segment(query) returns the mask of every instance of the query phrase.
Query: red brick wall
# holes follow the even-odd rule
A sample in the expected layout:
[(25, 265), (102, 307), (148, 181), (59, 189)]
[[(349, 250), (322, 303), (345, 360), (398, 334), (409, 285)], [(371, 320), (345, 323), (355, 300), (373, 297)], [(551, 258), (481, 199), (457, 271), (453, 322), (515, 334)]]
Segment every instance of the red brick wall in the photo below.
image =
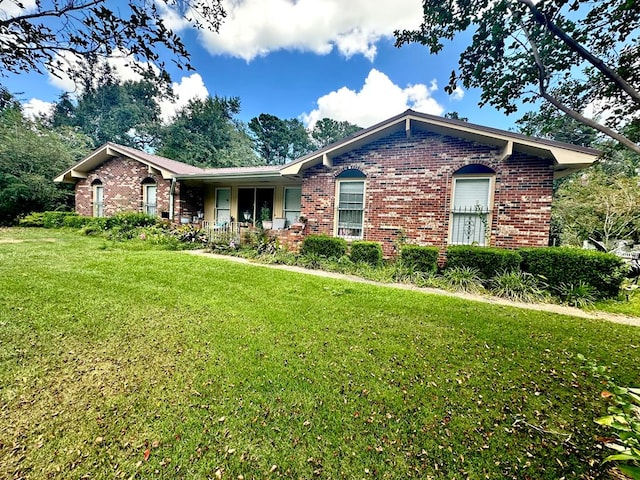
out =
[(111, 216), (119, 212), (130, 211), (143, 212), (143, 192), (142, 181), (147, 178), (155, 180), (157, 187), (157, 210), (158, 214), (169, 211), (169, 196), (171, 180), (164, 180), (160, 174), (152, 174), (146, 165), (126, 157), (119, 157), (107, 161), (91, 172), (86, 179), (80, 180), (76, 185), (75, 192), (76, 210), (80, 215), (93, 216), (93, 194), (92, 182), (100, 180), (104, 188), (104, 210), (105, 216)]
[(334, 220), (336, 176), (347, 168), (357, 168), (366, 174), (365, 184), (364, 239), (381, 242), (386, 255), (393, 255), (400, 227), (411, 243), (438, 246), (444, 249), (448, 243), (453, 173), (467, 164), (482, 164), (496, 171), (489, 245), (510, 248), (525, 246), (544, 246), (548, 244), (551, 210), (553, 173), (551, 161), (516, 153), (504, 161), (500, 161), (501, 149), (453, 137), (424, 132), (415, 132), (408, 140), (403, 132), (377, 141), (363, 148), (333, 159), (333, 167), (317, 166), (305, 172), (302, 189), (302, 214), (308, 218), (309, 233), (334, 234)]

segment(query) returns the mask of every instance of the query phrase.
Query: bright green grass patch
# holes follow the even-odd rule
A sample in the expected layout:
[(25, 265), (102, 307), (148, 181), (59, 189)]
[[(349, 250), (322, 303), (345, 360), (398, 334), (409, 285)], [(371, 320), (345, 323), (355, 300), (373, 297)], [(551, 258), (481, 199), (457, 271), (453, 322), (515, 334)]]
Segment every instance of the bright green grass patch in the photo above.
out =
[[(632, 327), (297, 274), (174, 252), (121, 249), (115, 244), (62, 231), (0, 229), (0, 478), (208, 478), (276, 478), (571, 478), (603, 475), (602, 452), (594, 437), (607, 433), (592, 421), (605, 411), (597, 381), (580, 367), (577, 352), (600, 363), (614, 364), (618, 384), (638, 383), (640, 329)], [(558, 434), (542, 434), (527, 424)]]

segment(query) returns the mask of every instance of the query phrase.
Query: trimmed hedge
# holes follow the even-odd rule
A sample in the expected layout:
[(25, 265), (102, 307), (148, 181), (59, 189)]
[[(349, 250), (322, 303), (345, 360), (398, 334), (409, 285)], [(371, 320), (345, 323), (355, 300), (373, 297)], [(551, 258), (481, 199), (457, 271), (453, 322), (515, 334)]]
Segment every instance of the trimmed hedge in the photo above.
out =
[(400, 261), (403, 266), (412, 270), (422, 272), (437, 272), (439, 251), (438, 247), (433, 247), (413, 245), (405, 245), (401, 248), (400, 255)]
[(460, 267), (469, 267), (477, 270), (482, 279), (490, 279), (501, 273), (519, 270), (522, 259), (518, 251), (493, 247), (487, 247), (460, 245), (456, 245), (447, 247), (445, 269)]
[(593, 287), (597, 298), (609, 298), (616, 297), (619, 293), (621, 284), (628, 272), (628, 268), (623, 260), (615, 255), (601, 252), (565, 247), (544, 247), (540, 248), (527, 248), (519, 250), (522, 260), (521, 269), (526, 272), (543, 277), (551, 287), (558, 288), (564, 285), (577, 285), (582, 282)]
[(66, 227), (79, 229), (90, 223), (95, 219), (91, 217), (82, 216), (76, 215), (68, 215), (63, 220), (63, 226)]
[(19, 220), (19, 225), (23, 227), (44, 227), (44, 212), (32, 212)]
[(53, 211), (43, 212), (43, 226), (46, 228), (62, 228), (66, 217), (74, 216), (76, 217), (79, 215), (75, 212)]
[(382, 263), (383, 253), (381, 244), (377, 242), (365, 241), (355, 241), (351, 243), (350, 258), (354, 263), (365, 263), (374, 266), (378, 266)]
[(304, 239), (300, 250), (302, 255), (315, 255), (328, 258), (339, 258), (345, 255), (347, 250), (347, 241), (341, 238), (330, 237), (326, 235), (309, 235)]

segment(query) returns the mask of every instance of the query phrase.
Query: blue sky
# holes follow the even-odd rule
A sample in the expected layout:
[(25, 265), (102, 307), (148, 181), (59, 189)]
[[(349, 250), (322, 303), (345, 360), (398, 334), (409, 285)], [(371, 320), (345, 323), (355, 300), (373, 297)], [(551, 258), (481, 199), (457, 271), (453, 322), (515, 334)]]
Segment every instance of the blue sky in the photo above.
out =
[[(308, 125), (325, 116), (354, 123), (365, 127), (410, 108), (437, 116), (454, 110), (474, 123), (506, 129), (514, 128), (514, 122), (524, 111), (508, 117), (490, 107), (478, 108), (479, 92), (461, 90), (451, 97), (443, 89), (456, 65), (463, 38), (451, 43), (437, 56), (430, 56), (424, 46), (412, 45), (396, 48), (392, 34), (395, 28), (411, 28), (420, 24), (421, 0), (396, 0), (392, 2), (352, 0), (347, 4), (342, 0), (228, 0), (224, 3), (228, 16), (219, 34), (195, 32), (183, 19), (167, 17), (175, 30), (179, 32), (190, 52), (195, 70), (190, 72), (177, 70), (171, 72), (179, 100), (176, 104), (162, 104), (165, 119), (193, 96), (215, 95), (240, 97), (242, 109), (238, 118), (246, 122), (261, 113), (269, 113), (284, 118), (299, 118)], [(27, 109), (43, 112), (64, 90), (73, 90), (73, 83), (47, 75), (23, 74), (4, 78), (0, 81), (19, 97)], [(122, 59), (112, 61), (122, 78), (135, 78)]]

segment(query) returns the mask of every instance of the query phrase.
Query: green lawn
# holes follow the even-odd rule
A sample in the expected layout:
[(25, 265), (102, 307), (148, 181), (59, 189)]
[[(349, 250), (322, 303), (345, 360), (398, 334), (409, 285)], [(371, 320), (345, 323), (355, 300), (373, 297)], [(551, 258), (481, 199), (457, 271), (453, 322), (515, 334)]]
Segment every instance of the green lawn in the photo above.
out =
[(599, 394), (602, 386), (580, 365), (576, 353), (612, 367), (619, 384), (639, 384), (640, 328), (315, 277), (173, 252), (127, 249), (103, 240), (60, 231), (0, 229), (0, 478), (335, 478), (607, 478), (600, 461), (607, 453), (595, 438), (609, 434), (592, 421), (607, 408)]

